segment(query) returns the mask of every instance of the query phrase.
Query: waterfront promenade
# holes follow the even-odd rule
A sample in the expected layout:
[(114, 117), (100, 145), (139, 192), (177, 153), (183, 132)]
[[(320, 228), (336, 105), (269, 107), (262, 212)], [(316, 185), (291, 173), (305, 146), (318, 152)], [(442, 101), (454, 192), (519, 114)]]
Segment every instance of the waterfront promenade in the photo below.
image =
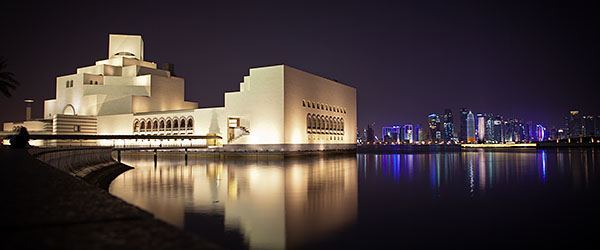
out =
[(2, 241), (3, 249), (219, 249), (220, 247), (196, 235), (190, 234), (156, 219), (152, 215), (109, 194), (108, 192), (86, 182), (82, 179), (65, 173), (34, 158), (24, 150), (15, 150), (0, 146), (0, 159), (2, 163), (2, 188), (9, 198), (3, 202), (5, 209), (2, 215), (2, 224), (6, 239)]

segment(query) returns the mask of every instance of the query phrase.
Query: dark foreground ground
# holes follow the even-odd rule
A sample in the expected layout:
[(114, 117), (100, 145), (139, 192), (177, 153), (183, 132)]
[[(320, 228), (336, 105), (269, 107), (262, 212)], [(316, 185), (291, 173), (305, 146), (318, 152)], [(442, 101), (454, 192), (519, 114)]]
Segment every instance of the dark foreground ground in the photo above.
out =
[(2, 168), (1, 182), (4, 195), (2, 205), (2, 234), (5, 239), (1, 242), (2, 249), (218, 249), (219, 247), (197, 236), (183, 231), (156, 219), (152, 215), (113, 196), (107, 192), (84, 181), (53, 168), (31, 157), (23, 150), (12, 150), (0, 146), (0, 160)]

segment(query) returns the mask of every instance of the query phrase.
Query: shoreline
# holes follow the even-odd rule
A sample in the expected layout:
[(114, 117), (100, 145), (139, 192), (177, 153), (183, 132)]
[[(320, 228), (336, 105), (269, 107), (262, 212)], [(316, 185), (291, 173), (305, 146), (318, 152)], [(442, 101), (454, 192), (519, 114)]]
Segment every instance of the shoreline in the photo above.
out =
[(5, 163), (2, 185), (10, 195), (6, 203), (8, 208), (3, 225), (8, 231), (7, 240), (4, 244), (10, 249), (105, 249), (109, 248), (128, 249), (221, 249), (221, 247), (199, 236), (185, 231), (157, 219), (151, 214), (112, 195), (107, 191), (100, 188), (104, 180), (122, 169), (124, 164), (116, 164), (103, 173), (98, 173), (87, 178), (96, 181), (97, 186), (86, 182), (85, 178), (78, 178), (45, 163), (33, 157), (24, 149), (9, 149), (2, 146), (0, 150), (0, 159)]

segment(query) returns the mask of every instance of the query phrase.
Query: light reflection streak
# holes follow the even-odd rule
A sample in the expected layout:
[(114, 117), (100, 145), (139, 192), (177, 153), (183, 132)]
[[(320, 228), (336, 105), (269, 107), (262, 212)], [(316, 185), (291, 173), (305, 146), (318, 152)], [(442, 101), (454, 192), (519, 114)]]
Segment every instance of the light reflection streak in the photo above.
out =
[(110, 188), (111, 193), (152, 213), (158, 218), (184, 229), (199, 223), (205, 226), (216, 224), (196, 222), (197, 214), (214, 215), (216, 219), (220, 218), (222, 227), (214, 230), (239, 232), (251, 248), (269, 249), (294, 248), (325, 237), (346, 227), (356, 220), (358, 187), (357, 180), (357, 162), (355, 157), (337, 157), (306, 160), (214, 160), (189, 155), (188, 166), (184, 165), (183, 155), (165, 153), (159, 156), (155, 165), (152, 155), (135, 155), (123, 158), (123, 163), (135, 166), (134, 170), (126, 172), (113, 181)]

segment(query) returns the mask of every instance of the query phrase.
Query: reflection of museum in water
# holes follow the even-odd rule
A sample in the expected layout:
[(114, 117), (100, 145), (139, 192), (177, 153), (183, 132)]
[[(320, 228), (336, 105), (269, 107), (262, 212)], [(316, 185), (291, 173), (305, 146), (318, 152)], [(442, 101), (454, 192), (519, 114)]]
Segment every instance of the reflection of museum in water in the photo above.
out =
[(136, 166), (135, 170), (127, 172), (115, 179), (110, 188), (111, 193), (154, 214), (159, 218), (187, 230), (211, 226), (205, 220), (219, 218), (220, 231), (239, 231), (250, 248), (278, 248), (295, 247), (321, 239), (341, 230), (355, 221), (357, 214), (357, 177), (355, 157), (310, 159), (311, 164), (306, 164), (305, 160), (263, 160), (249, 159), (221, 161), (190, 156), (187, 166), (180, 154), (159, 155), (156, 166), (151, 155), (133, 155), (122, 158), (125, 164)]

